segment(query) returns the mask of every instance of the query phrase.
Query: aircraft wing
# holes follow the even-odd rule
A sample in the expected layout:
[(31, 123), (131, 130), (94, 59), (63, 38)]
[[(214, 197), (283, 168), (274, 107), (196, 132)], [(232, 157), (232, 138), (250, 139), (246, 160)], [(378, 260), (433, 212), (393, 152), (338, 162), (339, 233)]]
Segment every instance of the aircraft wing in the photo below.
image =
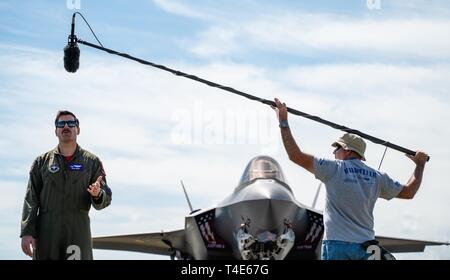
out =
[(171, 248), (182, 250), (185, 246), (185, 237), (184, 230), (179, 230), (175, 231), (158, 233), (150, 233), (126, 235), (109, 236), (93, 238), (93, 249), (99, 249), (114, 250), (131, 251), (156, 254), (165, 255), (171, 255), (173, 252)]
[(393, 253), (419, 252), (424, 252), (425, 246), (440, 245), (450, 245), (448, 242), (441, 242), (425, 241), (417, 240), (403, 239), (387, 237), (377, 236), (374, 238), (379, 241), (380, 245), (390, 252)]

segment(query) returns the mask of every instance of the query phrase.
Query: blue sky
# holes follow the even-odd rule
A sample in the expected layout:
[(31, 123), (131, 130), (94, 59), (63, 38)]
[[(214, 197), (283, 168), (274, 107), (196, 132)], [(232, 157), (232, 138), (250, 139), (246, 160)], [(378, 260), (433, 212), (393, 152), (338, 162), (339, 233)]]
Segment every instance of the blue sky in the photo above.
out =
[[(378, 201), (375, 211), (376, 234), (415, 239), (446, 241), (450, 240), (449, 209), (447, 199), (450, 195), (445, 176), (450, 168), (447, 140), (450, 136), (447, 122), (450, 118), (448, 90), (450, 83), (450, 6), (447, 1), (374, 1), (374, 6), (368, 5), (366, 0), (340, 1), (186, 1), (165, 0), (117, 1), (4, 1), (0, 3), (0, 140), (0, 186), (4, 192), (0, 200), (0, 259), (26, 259), (19, 247), (20, 218), (29, 167), (36, 156), (49, 150), (57, 144), (52, 121), (58, 109), (68, 109), (76, 113), (81, 122), (80, 145), (96, 154), (103, 160), (113, 195), (112, 206), (102, 211), (90, 211), (93, 236), (181, 229), (188, 210), (179, 182), (183, 178), (195, 208), (204, 208), (215, 204), (229, 194), (236, 185), (248, 161), (256, 155), (267, 154), (279, 161), (298, 200), (306, 204), (312, 203), (318, 181), (289, 161), (282, 146), (274, 113), (267, 107), (168, 73), (82, 46), (79, 72), (72, 74), (65, 72), (62, 64), (63, 48), (67, 42), (72, 12), (79, 11), (85, 16), (104, 46), (180, 70), (269, 99), (278, 96), (291, 107), (352, 127), (411, 149), (423, 149), (431, 155), (421, 190), (413, 201)], [(342, 133), (308, 120), (290, 116), (291, 128), (301, 148), (317, 156), (332, 157), (330, 143)], [(382, 169), (401, 182), (406, 182), (413, 170), (413, 164), (399, 152), (389, 150)], [(398, 254), (397, 258), (450, 259), (450, 248), (428, 248), (424, 254)], [(94, 250), (95, 258), (159, 258), (150, 255)], [(368, 142), (367, 164), (377, 167), (384, 148)], [(96, 43), (81, 17), (77, 16), (76, 34), (81, 39)], [(82, 4), (79, 10), (70, 9), (73, 2)], [(324, 207), (322, 194), (319, 208)]]

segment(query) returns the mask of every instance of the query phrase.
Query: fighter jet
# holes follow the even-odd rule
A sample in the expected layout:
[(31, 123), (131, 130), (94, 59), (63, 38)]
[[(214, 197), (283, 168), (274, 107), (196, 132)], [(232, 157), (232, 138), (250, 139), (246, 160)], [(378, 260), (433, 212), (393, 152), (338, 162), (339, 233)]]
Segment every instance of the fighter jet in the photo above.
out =
[[(324, 229), (322, 212), (297, 201), (290, 187), (287, 183), (281, 168), (274, 158), (266, 156), (257, 156), (249, 162), (237, 186), (232, 193), (215, 207), (193, 211), (188, 196), (184, 191), (192, 212), (185, 217), (185, 225), (184, 229), (174, 231), (114, 236), (99, 237), (93, 238), (93, 248), (98, 249), (133, 251), (170, 256), (171, 259), (193, 259), (197, 260), (216, 259), (260, 260), (269, 259), (275, 260), (292, 259), (320, 259), (322, 238)], [(392, 253), (409, 252), (423, 252), (427, 245), (450, 245), (448, 243), (412, 240), (375, 236), (381, 246)]]

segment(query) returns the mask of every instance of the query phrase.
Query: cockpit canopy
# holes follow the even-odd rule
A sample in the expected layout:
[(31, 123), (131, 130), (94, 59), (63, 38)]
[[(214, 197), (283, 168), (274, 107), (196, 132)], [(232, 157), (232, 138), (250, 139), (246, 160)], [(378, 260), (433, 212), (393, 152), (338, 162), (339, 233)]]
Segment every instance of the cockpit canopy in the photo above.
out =
[(255, 179), (275, 179), (287, 185), (287, 183), (281, 168), (276, 160), (268, 156), (257, 156), (250, 161), (247, 166), (240, 180), (238, 187), (241, 186), (246, 185)]

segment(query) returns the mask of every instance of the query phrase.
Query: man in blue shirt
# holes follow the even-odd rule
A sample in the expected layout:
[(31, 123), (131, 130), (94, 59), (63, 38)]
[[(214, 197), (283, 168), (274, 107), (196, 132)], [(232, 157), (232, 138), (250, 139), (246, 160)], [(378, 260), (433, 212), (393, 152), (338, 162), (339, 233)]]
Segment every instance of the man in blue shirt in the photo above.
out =
[(367, 259), (368, 255), (362, 244), (367, 241), (373, 240), (375, 236), (373, 211), (376, 200), (380, 197), (389, 200), (395, 197), (405, 199), (412, 199), (418, 190), (422, 180), (425, 164), (429, 155), (419, 150), (414, 156), (407, 155), (416, 165), (414, 172), (408, 182), (404, 185), (390, 178), (387, 174), (379, 172), (363, 163), (366, 144), (362, 138), (354, 134), (346, 133), (331, 145), (336, 148), (333, 153), (336, 160), (319, 159), (312, 155), (302, 152), (296, 143), (291, 133), (288, 123), (287, 105), (275, 98), (276, 107), (284, 146), (290, 159), (297, 164), (314, 174), (316, 178), (324, 183), (326, 191), (326, 200), (324, 212), (324, 223), (325, 229), (322, 248), (322, 259), (328, 260), (341, 259)]

